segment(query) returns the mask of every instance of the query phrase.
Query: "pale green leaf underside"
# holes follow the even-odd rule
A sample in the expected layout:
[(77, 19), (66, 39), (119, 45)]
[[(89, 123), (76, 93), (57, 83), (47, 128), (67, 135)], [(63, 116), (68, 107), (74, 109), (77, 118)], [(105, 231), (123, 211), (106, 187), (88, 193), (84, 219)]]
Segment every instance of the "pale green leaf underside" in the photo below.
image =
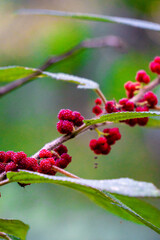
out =
[(153, 111), (151, 112), (120, 112), (107, 114), (103, 115), (98, 118), (89, 120), (84, 120), (84, 123), (89, 126), (90, 125), (101, 123), (109, 121), (111, 122), (115, 122), (124, 121), (124, 120), (137, 118), (152, 117), (159, 116), (160, 118), (160, 111)]
[(127, 18), (110, 16), (104, 15), (91, 14), (85, 13), (80, 13), (68, 12), (51, 10), (43, 9), (22, 9), (18, 11), (18, 14), (29, 15), (47, 15), (64, 17), (73, 18), (83, 20), (98, 21), (102, 22), (117, 23), (128, 25), (134, 27), (158, 31), (160, 31), (160, 24), (148, 21)]
[(74, 83), (79, 85), (76, 87), (81, 88), (92, 89), (96, 89), (100, 86), (97, 83), (91, 80), (84, 78), (71, 75), (62, 73), (57, 73), (43, 72), (45, 75), (57, 80), (61, 80)]
[[(63, 73), (57, 73), (43, 72), (43, 74), (35, 77), (49, 77), (53, 79), (60, 80), (73, 83), (78, 84), (78, 88), (92, 89), (96, 89), (100, 86), (97, 83), (91, 80), (84, 78), (71, 75)], [(18, 66), (9, 66), (7, 67), (1, 67), (0, 70), (0, 82), (11, 82), (21, 78), (23, 78), (35, 72), (36, 70), (36, 69)]]
[[(155, 186), (150, 183), (138, 182), (131, 179), (100, 180), (75, 179), (64, 177), (58, 177), (24, 171), (20, 171), (19, 173), (11, 172), (7, 173), (7, 177), (9, 178), (11, 182), (32, 183), (53, 183), (63, 185), (82, 192), (88, 196), (92, 200), (99, 205), (109, 211), (123, 218), (134, 222), (141, 223), (146, 225), (155, 231), (160, 233), (160, 210), (143, 201), (130, 196), (151, 196), (154, 197), (159, 196), (160, 192)], [(129, 196), (123, 196), (128, 194)]]
[(22, 221), (17, 220), (1, 219), (0, 220), (0, 232), (4, 232), (4, 233), (12, 235), (23, 240), (27, 239), (26, 238), (26, 237), (29, 227), (26, 223), (25, 225)]

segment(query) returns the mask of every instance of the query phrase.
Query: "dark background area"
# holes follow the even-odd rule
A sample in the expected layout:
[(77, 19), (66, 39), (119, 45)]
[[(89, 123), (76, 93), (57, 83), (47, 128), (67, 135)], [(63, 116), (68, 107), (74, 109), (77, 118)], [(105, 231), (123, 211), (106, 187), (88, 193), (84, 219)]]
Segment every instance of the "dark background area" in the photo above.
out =
[[(160, 34), (156, 32), (115, 24), (91, 22), (44, 16), (15, 16), (15, 11), (22, 8), (34, 8), (91, 13), (143, 19), (155, 22), (160, 22), (159, 12), (160, 8), (160, 1), (130, 0), (99, 1), (95, 0), (90, 1), (70, 0), (34, 0), (30, 1), (0, 0), (0, 66), (16, 65), (36, 68), (44, 62), (49, 56), (59, 54), (71, 48), (84, 39), (109, 35), (115, 35), (122, 38), (127, 44), (127, 50), (123, 51), (113, 48), (87, 50), (49, 69), (52, 72), (63, 72), (88, 78), (98, 82), (107, 99), (117, 99), (125, 97), (124, 83), (129, 80), (134, 81), (136, 73), (139, 69), (145, 69), (153, 80), (155, 76), (149, 72), (148, 65), (155, 55), (159, 55), (160, 40)], [(127, 240), (137, 239), (156, 240), (160, 237), (147, 227), (128, 222), (110, 214), (92, 203), (84, 196), (77, 192), (61, 186), (45, 184), (34, 184), (23, 189), (16, 184), (10, 184), (3, 187), (1, 191), (2, 196), (0, 200), (1, 212), (1, 217), (19, 219), (29, 224), (31, 228), (28, 235), (28, 239), (79, 240), (83, 239), (90, 240)], [(61, 108), (67, 108), (79, 111), (87, 118), (92, 117), (92, 109), (96, 95), (90, 90), (78, 90), (75, 85), (44, 78), (35, 80), (5, 96), (0, 99), (0, 149), (6, 151), (10, 150), (26, 152), (29, 156), (35, 153), (46, 143), (54, 139), (60, 135), (56, 130), (57, 114)], [(160, 188), (159, 161), (159, 145), (160, 139), (159, 130), (139, 127), (130, 128), (122, 123), (119, 127), (123, 138), (114, 145), (110, 155), (98, 157), (98, 169), (94, 168), (94, 155), (88, 147), (90, 139), (98, 136), (93, 132), (84, 134), (75, 139), (68, 141), (66, 144), (73, 159), (67, 170), (83, 178), (96, 179), (106, 179), (127, 177), (142, 181), (152, 182)], [(160, 91), (156, 89), (156, 93), (160, 97)], [(153, 201), (153, 205), (160, 203)]]

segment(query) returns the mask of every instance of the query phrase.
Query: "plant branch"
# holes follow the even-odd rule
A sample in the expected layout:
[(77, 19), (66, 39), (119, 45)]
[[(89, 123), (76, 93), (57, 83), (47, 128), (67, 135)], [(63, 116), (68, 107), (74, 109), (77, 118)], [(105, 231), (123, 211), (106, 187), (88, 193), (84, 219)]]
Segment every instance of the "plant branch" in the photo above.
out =
[(79, 177), (65, 170), (53, 165), (52, 168), (53, 170), (62, 174), (66, 176), (71, 178), (80, 179)]
[(10, 183), (9, 179), (4, 179), (6, 180), (0, 181), (0, 186)]
[(160, 84), (160, 76), (159, 76), (149, 84), (148, 85), (143, 87), (143, 88), (140, 89), (139, 93), (130, 99), (130, 102), (131, 100), (134, 104), (135, 103), (142, 99), (145, 93), (153, 89)]
[(0, 232), (0, 237), (1, 237), (7, 240), (12, 240), (6, 233), (2, 232)]
[(119, 38), (115, 36), (104, 36), (106, 37), (95, 38), (83, 41), (68, 51), (58, 56), (54, 56), (50, 58), (41, 66), (35, 72), (31, 74), (26, 77), (19, 79), (2, 87), (0, 87), (0, 97), (25, 84), (32, 80), (33, 80), (37, 77), (42, 74), (42, 72), (52, 65), (60, 62), (76, 54), (85, 49), (90, 48), (99, 48), (108, 47), (125, 48), (125, 45), (123, 41)]
[(38, 159), (39, 159), (39, 153), (42, 149), (51, 150), (52, 150), (61, 144), (73, 138), (74, 138), (80, 134), (88, 130), (93, 130), (98, 127), (108, 124), (113, 124), (110, 122), (103, 122), (105, 123), (96, 124), (88, 126), (84, 124), (76, 130), (74, 131), (70, 134), (65, 135), (58, 138), (46, 144), (37, 152), (31, 157)]

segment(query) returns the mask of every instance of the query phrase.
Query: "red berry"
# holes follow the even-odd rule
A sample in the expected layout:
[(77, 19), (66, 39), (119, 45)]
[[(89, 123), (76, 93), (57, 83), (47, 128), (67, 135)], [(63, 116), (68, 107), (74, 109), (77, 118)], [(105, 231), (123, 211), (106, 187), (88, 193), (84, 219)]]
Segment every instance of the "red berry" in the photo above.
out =
[(49, 158), (53, 156), (53, 155), (49, 150), (43, 149), (39, 152), (39, 158)]
[(110, 145), (106, 143), (105, 145), (101, 147), (101, 153), (105, 155), (107, 155), (111, 150), (111, 149)]
[(149, 105), (152, 109), (156, 104), (157, 106), (158, 100), (157, 96), (152, 92), (150, 91), (146, 93), (145, 92), (144, 99), (144, 100), (148, 102)]
[(89, 146), (91, 150), (95, 150), (97, 147), (97, 140), (95, 139), (91, 139), (89, 145)]
[(57, 124), (57, 130), (62, 134), (68, 134), (72, 132), (73, 130), (73, 123), (67, 120), (60, 120)]
[(124, 99), (120, 99), (119, 102), (122, 106), (122, 110), (127, 111), (133, 111), (134, 109), (134, 103), (130, 101), (126, 98), (122, 98)]
[(92, 112), (97, 115), (99, 115), (103, 112), (100, 106), (97, 105), (92, 108)]
[(59, 120), (65, 120), (72, 121), (74, 118), (72, 114), (72, 111), (69, 109), (61, 109), (59, 113), (58, 112), (58, 116)]
[(112, 129), (107, 128), (103, 130), (104, 133), (108, 133), (107, 137), (106, 135), (107, 142), (110, 146), (111, 145), (115, 144), (116, 141), (121, 139), (121, 135), (118, 128), (110, 128)]
[(154, 59), (154, 63), (155, 62), (160, 64), (160, 56), (156, 56)]
[(99, 155), (100, 154), (105, 154), (105, 155), (109, 153), (111, 149), (111, 148), (108, 143), (106, 138), (105, 137), (101, 137), (99, 138), (97, 139), (99, 140), (93, 139), (91, 140), (89, 145), (91, 150), (95, 152), (94, 153)]
[(18, 152), (16, 153), (15, 153), (13, 157), (13, 161), (17, 164), (18, 164), (22, 161), (20, 160), (26, 160), (27, 156), (24, 152)]
[(100, 146), (106, 143), (107, 142), (105, 137), (100, 137), (99, 139), (98, 137), (97, 144), (99, 146)]
[(49, 160), (52, 165), (55, 165), (55, 161), (56, 162), (54, 158), (53, 157), (51, 158), (46, 159)]
[(7, 163), (14, 160), (14, 158), (15, 152), (11, 151), (7, 151), (5, 157), (5, 163)]
[(0, 164), (0, 174), (5, 171), (5, 166), (1, 161)]
[(56, 161), (55, 165), (58, 167), (62, 168), (66, 168), (69, 163), (71, 162), (72, 158), (71, 156), (66, 153), (63, 153), (61, 156), (61, 158), (57, 160)]
[(127, 98), (123, 98), (119, 100), (119, 104), (123, 106), (124, 105), (128, 102), (128, 99)]
[(105, 109), (107, 112), (108, 113), (117, 112), (116, 105), (115, 107), (115, 102), (113, 101), (107, 101), (107, 103), (105, 105)]
[(67, 153), (68, 151), (67, 147), (64, 145), (62, 144), (60, 145), (53, 150), (58, 153), (60, 155), (64, 154), (62, 153)]
[(0, 151), (0, 162), (4, 162), (5, 160), (6, 153), (4, 151)]
[(83, 125), (83, 122), (84, 118), (79, 112), (75, 111), (72, 113), (73, 118), (73, 122), (74, 126), (80, 127), (79, 126)]
[(38, 169), (38, 164), (37, 159), (29, 157), (27, 157), (26, 162), (26, 170), (35, 171), (39, 170)]
[(14, 162), (10, 162), (5, 166), (5, 170), (6, 172), (11, 171), (17, 171), (17, 169), (18, 169), (16, 164)]
[(125, 120), (125, 123), (132, 127), (136, 125), (137, 123), (137, 119), (135, 118), (136, 119), (131, 119)]
[(101, 98), (97, 98), (95, 101), (96, 106), (97, 105), (101, 105), (102, 103), (102, 102)]
[[(143, 117), (145, 118), (137, 118), (137, 123), (141, 126), (145, 126), (147, 123), (149, 119), (148, 117)], [(142, 107), (137, 107), (136, 110), (138, 112), (149, 111), (149, 108), (146, 106)]]
[(52, 167), (52, 166), (51, 162), (47, 159), (42, 159), (39, 166), (38, 171), (38, 172), (46, 174), (50, 172)]
[(150, 78), (144, 70), (140, 70), (137, 72), (136, 79), (137, 81), (141, 83), (141, 82), (147, 84), (150, 82)]
[(124, 84), (124, 88), (129, 91), (131, 90), (131, 87), (133, 83), (132, 81), (128, 81)]
[(139, 82), (135, 82), (135, 83), (131, 81), (129, 81), (125, 83), (124, 86), (126, 90), (126, 93), (128, 98), (132, 98), (134, 96), (134, 92), (140, 88), (140, 83)]
[(149, 66), (151, 71), (155, 73), (160, 74), (160, 57), (158, 56), (153, 59), (155, 60), (151, 62)]

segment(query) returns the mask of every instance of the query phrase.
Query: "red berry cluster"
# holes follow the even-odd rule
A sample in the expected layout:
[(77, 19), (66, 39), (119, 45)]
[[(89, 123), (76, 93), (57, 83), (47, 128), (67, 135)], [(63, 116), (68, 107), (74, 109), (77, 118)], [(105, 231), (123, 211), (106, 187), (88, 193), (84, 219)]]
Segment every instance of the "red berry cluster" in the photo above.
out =
[[(124, 98), (120, 99), (118, 103), (115, 101), (107, 101), (103, 107), (102, 104), (102, 100), (98, 98), (95, 101), (95, 105), (92, 110), (93, 113), (97, 115), (101, 115), (103, 113), (107, 113), (107, 114), (126, 111), (131, 111), (142, 112), (149, 111), (149, 108), (153, 108), (157, 105), (158, 101), (157, 97), (153, 92), (149, 91), (145, 93), (143, 97), (140, 101), (135, 104), (132, 101), (132, 97), (138, 93), (141, 88), (142, 88), (150, 82), (150, 78), (148, 74), (143, 70), (139, 70), (136, 75), (135, 80), (136, 78), (136, 82), (129, 81), (124, 84), (124, 87), (126, 91), (127, 98)], [(98, 138), (98, 140), (94, 139), (93, 138), (90, 142), (90, 146), (91, 150), (93, 150), (95, 154), (107, 154), (111, 151), (110, 145), (114, 144), (115, 142), (121, 138), (121, 134), (119, 132), (118, 128), (114, 128), (112, 129), (104, 129), (103, 132), (105, 135), (102, 137)], [(145, 118), (138, 118), (122, 121), (131, 126), (135, 126), (137, 124), (141, 126), (145, 126), (146, 125), (148, 121), (148, 117), (143, 117)], [(160, 57), (155, 57), (154, 61), (150, 63), (150, 70), (155, 73), (160, 74)]]
[(107, 155), (111, 150), (111, 145), (115, 144), (116, 141), (121, 139), (121, 135), (118, 128), (110, 128), (112, 129), (107, 128), (105, 129), (104, 129), (102, 134), (104, 134), (103, 137), (99, 137), (98, 139), (93, 139), (91, 140), (89, 145), (91, 150), (95, 152), (94, 153), (99, 155), (100, 154)]
[(154, 73), (160, 74), (160, 58), (158, 55), (157, 58), (156, 56), (152, 62), (151, 61), (149, 68), (150, 66), (150, 70)]
[(60, 168), (66, 168), (69, 163), (70, 163), (72, 159), (70, 155), (66, 153), (68, 152), (68, 151), (67, 147), (61, 144), (52, 151), (46, 150), (47, 149), (42, 149), (39, 153), (39, 160), (29, 157), (23, 152), (19, 152), (7, 151), (9, 152), (0, 151), (0, 173), (11, 171), (15, 172), (21, 169), (26, 170), (42, 173), (51, 175), (55, 175), (57, 173), (53, 170), (52, 166), (56, 166)]
[(92, 108), (92, 112), (96, 115), (98, 116), (99, 115), (103, 112), (102, 107), (101, 109), (102, 101), (100, 98), (98, 98), (95, 100), (95, 104), (97, 104)]
[(84, 118), (80, 113), (76, 111), (72, 111), (69, 109), (61, 109), (59, 113), (58, 114), (58, 119), (60, 120), (57, 124), (57, 128), (58, 132), (60, 132), (62, 134), (67, 134), (71, 133), (74, 129), (74, 127), (80, 127), (83, 123)]

